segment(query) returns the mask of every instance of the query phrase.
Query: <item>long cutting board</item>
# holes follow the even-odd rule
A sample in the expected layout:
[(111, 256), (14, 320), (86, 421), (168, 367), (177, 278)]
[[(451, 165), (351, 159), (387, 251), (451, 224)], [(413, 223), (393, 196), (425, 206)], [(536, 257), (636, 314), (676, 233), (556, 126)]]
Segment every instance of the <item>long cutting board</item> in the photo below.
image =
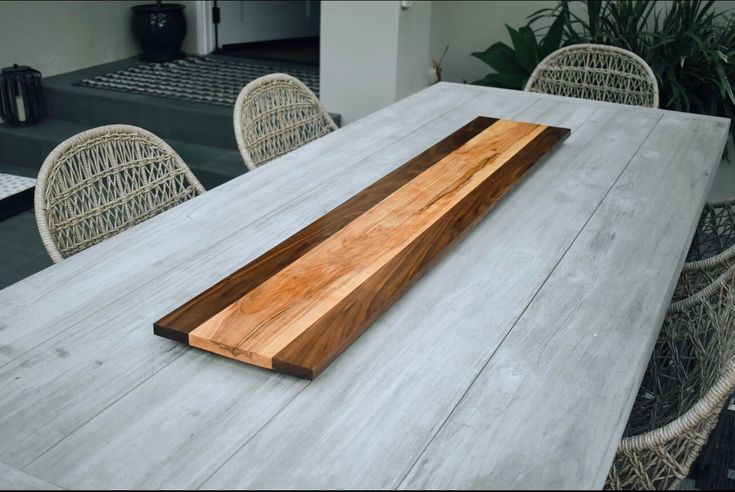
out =
[(495, 203), (516, 184), (524, 173), (570, 134), (571, 130), (530, 123), (479, 117), (248, 264), (154, 323), (155, 334), (251, 364), (311, 379), (317, 376), (405, 291), (447, 247), (484, 216)]

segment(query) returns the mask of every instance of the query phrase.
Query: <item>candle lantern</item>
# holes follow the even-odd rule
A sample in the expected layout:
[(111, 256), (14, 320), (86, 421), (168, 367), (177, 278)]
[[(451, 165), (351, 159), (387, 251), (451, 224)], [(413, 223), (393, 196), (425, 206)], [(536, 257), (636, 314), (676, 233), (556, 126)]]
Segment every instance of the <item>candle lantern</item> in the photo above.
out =
[(40, 72), (27, 66), (21, 66), (15, 64), (11, 67), (3, 68), (0, 73), (0, 116), (7, 125), (14, 126), (28, 126), (37, 123), (41, 118), (44, 111)]

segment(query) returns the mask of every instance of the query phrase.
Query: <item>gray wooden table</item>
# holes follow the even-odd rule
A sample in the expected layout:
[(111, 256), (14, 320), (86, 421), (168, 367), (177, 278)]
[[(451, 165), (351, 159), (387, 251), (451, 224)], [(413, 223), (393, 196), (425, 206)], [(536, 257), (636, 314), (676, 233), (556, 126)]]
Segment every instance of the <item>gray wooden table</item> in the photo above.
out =
[[(0, 486), (228, 488), (232, 487), (497, 488), (601, 488), (624, 428), (725, 141), (729, 121), (723, 119), (441, 82), (62, 262), (0, 292)], [(152, 335), (152, 322), (305, 226), (479, 114), (571, 127), (572, 136), (536, 168), (457, 246), (312, 383), (249, 366)]]

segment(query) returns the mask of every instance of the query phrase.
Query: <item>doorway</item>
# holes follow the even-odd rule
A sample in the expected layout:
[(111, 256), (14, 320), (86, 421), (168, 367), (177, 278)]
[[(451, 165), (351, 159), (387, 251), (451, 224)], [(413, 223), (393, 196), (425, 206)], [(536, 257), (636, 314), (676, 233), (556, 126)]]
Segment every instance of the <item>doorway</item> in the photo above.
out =
[(216, 1), (215, 5), (219, 10), (219, 23), (215, 24), (217, 40), (217, 54), (239, 57), (316, 66), (319, 64), (320, 1), (315, 0), (272, 0), (267, 2), (259, 1)]

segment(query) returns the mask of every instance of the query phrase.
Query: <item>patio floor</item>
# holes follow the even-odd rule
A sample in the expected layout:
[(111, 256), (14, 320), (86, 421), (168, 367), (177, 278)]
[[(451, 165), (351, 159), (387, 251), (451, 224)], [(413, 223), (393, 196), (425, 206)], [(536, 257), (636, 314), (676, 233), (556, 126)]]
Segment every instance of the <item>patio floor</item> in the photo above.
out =
[(53, 264), (42, 243), (39, 235), (33, 210), (28, 210), (19, 214), (0, 221), (0, 289), (4, 288), (33, 274)]

